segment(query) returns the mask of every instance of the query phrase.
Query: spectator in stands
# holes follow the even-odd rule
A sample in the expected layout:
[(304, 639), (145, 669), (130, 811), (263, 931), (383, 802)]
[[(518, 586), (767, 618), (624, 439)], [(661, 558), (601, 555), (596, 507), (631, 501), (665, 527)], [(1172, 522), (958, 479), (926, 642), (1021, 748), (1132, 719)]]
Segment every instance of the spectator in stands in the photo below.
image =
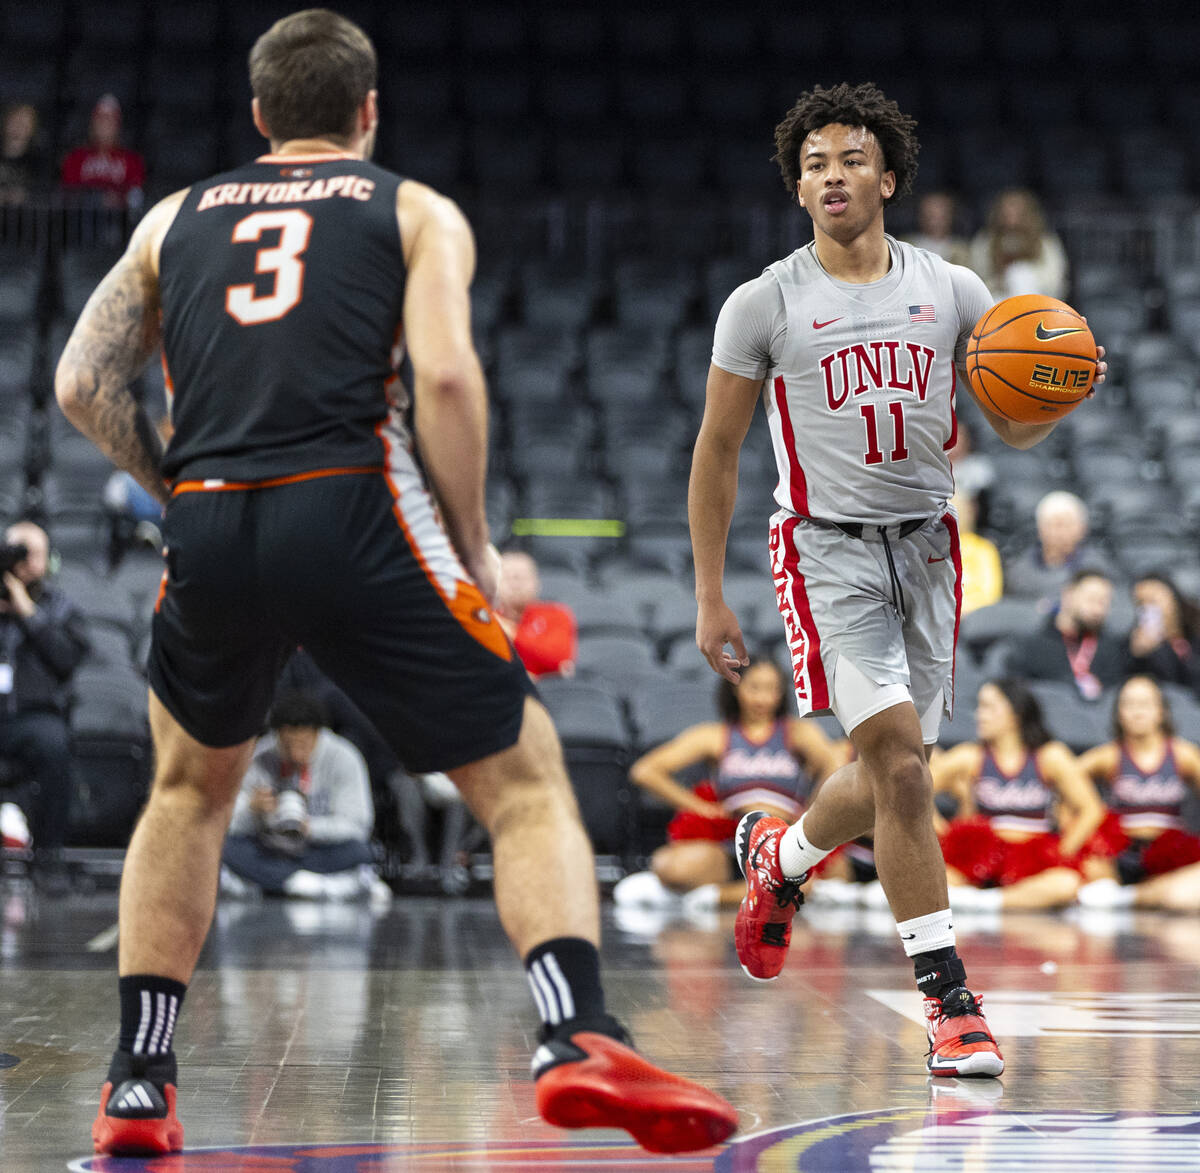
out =
[(1127, 676), (1128, 656), (1125, 640), (1105, 630), (1112, 603), (1112, 583), (1102, 571), (1086, 568), (1076, 572), (1063, 590), (1057, 614), (1046, 618), (1041, 627), (1016, 643), (1007, 661), (1008, 672), (1030, 679), (1074, 683), (1083, 699), (1097, 700), (1103, 688), (1117, 685)]
[(259, 743), (239, 793), (223, 853), (222, 889), (227, 895), (244, 896), (266, 893), (318, 899), (347, 900), (364, 895), (386, 901), (391, 892), (375, 871), (370, 843), (374, 812), (365, 761), (351, 743), (328, 730), (328, 718), (322, 705), (310, 694), (292, 691), (277, 698), (270, 717), (271, 733)]
[(970, 265), (970, 247), (966, 238), (955, 231), (956, 202), (952, 195), (944, 191), (934, 191), (923, 194), (918, 201), (916, 212), (916, 230), (908, 239), (915, 246), (937, 254), (950, 263), (961, 265)]
[(552, 674), (570, 676), (574, 674), (577, 656), (577, 624), (571, 609), (563, 604), (543, 601), (539, 598), (541, 589), (537, 564), (529, 554), (517, 549), (503, 553), (495, 612), (530, 675), (534, 677)]
[(958, 518), (962, 571), (962, 592), (961, 613), (965, 614), (999, 601), (1003, 592), (1003, 574), (1000, 556), (995, 544), (975, 531), (977, 509), (976, 498), (960, 487), (956, 491), (951, 501)]
[(1171, 578), (1167, 574), (1155, 573), (1140, 577), (1133, 586), (1132, 593), (1136, 611), (1136, 622), (1129, 639), (1129, 672), (1148, 676), (1163, 683), (1181, 684), (1195, 690), (1200, 689), (1200, 607), (1183, 596)]
[(1107, 560), (1100, 551), (1086, 541), (1089, 521), (1087, 507), (1079, 497), (1067, 491), (1055, 490), (1040, 498), (1035, 513), (1037, 542), (1007, 562), (1004, 569), (1006, 595), (1034, 599), (1046, 610), (1052, 607), (1062, 588), (1075, 572), (1084, 566), (1106, 568)]
[(1037, 293), (1063, 299), (1067, 290), (1067, 263), (1065, 250), (1058, 236), (1049, 230), (1039, 201), (1029, 190), (1013, 188), (1001, 192), (992, 203), (985, 226), (972, 240), (969, 265), (982, 277), (992, 294), (998, 299), (1023, 294)]
[[(767, 810), (792, 822), (802, 814), (816, 784), (841, 763), (840, 755), (815, 722), (785, 716), (789, 692), (781, 669), (770, 659), (756, 658), (742, 671), (738, 684), (722, 679), (716, 691), (721, 720), (692, 726), (634, 762), (629, 774), (636, 784), (671, 805), (678, 812), (668, 826), (668, 843), (653, 854), (650, 871), (635, 873), (618, 882), (613, 899), (620, 905), (669, 906), (688, 893), (691, 908), (738, 903), (746, 893), (731, 846), (738, 819), (749, 810)], [(701, 764), (709, 769), (709, 779), (692, 790), (681, 784), (675, 776)]]
[(0, 205), (19, 205), (25, 203), (35, 191), (46, 182), (45, 162), (37, 142), (38, 115), (35, 107), (28, 103), (17, 103), (6, 108), (0, 120)]
[(71, 601), (45, 583), (50, 546), (45, 531), (31, 521), (20, 521), (6, 529), (4, 553), (3, 597), (0, 601), (0, 755), (16, 760), (29, 775), (25, 804), (32, 826), (36, 881), (47, 893), (62, 895), (70, 888), (63, 857), (73, 785), (73, 771), (69, 733), (70, 687), (72, 676), (90, 649), (83, 616)]
[(978, 740), (955, 747), (930, 761), (935, 789), (956, 796), (959, 810), (948, 826), (937, 816), (953, 910), (1045, 909), (1072, 903), (1083, 881), (1076, 862), (1080, 851), (1100, 826), (1106, 812), (1095, 788), (1068, 748), (1048, 735), (1037, 699), (1021, 681), (1008, 679), (982, 685), (978, 694), (976, 717)]
[(70, 151), (62, 163), (61, 184), (66, 190), (98, 193), (104, 207), (137, 209), (142, 205), (145, 180), (145, 163), (140, 153), (120, 145), (122, 114), (120, 103), (114, 95), (106, 94), (99, 99), (90, 115), (88, 142)]
[(1191, 791), (1200, 788), (1200, 747), (1175, 735), (1170, 707), (1158, 684), (1147, 676), (1133, 676), (1119, 689), (1113, 708), (1113, 740), (1086, 752), (1080, 760), (1081, 767), (1101, 788), (1110, 812), (1099, 832), (1086, 844), (1084, 874), (1092, 881), (1079, 890), (1080, 903), (1090, 907), (1141, 907), (1200, 912), (1200, 839), (1185, 828), (1182, 808)]

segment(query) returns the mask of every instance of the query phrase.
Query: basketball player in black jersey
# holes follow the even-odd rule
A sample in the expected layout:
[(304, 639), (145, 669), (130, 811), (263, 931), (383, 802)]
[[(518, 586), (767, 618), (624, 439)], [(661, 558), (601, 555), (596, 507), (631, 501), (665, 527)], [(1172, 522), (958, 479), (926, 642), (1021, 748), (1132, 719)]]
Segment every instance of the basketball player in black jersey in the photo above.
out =
[[(59, 363), (55, 390), (66, 416), (165, 505), (166, 570), (153, 621), (149, 705), (157, 761), (152, 793), (128, 849), (120, 896), (120, 1037), (92, 1135), (98, 1152), (177, 1151), (184, 1140), (175, 1110), (176, 1065), (171, 1043), (178, 1011), (213, 914), (221, 844), (282, 660), (300, 643), (369, 716), (411, 770), (447, 770), (492, 838), (501, 921), (524, 961), (544, 1026), (534, 1063), (539, 1111), (551, 1124), (624, 1127), (649, 1149), (671, 1151), (705, 1148), (732, 1133), (737, 1117), (726, 1101), (639, 1058), (604, 1005), (598, 962), (598, 908), (590, 846), (578, 816), (554, 729), (491, 610), (497, 564), (485, 521), (486, 393), (468, 322), (474, 251), (470, 228), (452, 202), (367, 162), (377, 123), (375, 49), (357, 26), (323, 9), (282, 19), (258, 40), (250, 56), (255, 123), (272, 145), (268, 156), (167, 198), (144, 217), (122, 258), (90, 298)], [(161, 342), (170, 378), (175, 433), (165, 454), (127, 386)], [(396, 366), (405, 351), (413, 364), (413, 408)]]

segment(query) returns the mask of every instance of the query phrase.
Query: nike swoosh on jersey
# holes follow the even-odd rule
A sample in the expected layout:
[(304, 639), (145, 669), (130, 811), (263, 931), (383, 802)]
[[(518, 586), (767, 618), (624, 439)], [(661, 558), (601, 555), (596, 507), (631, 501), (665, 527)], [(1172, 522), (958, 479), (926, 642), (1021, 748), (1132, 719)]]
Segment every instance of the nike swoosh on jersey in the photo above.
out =
[(945, 557), (941, 557), (937, 558), (931, 556), (927, 558), (927, 564), (932, 564), (944, 561), (946, 560)]
[(815, 330), (820, 330), (843, 319), (840, 317), (823, 322), (819, 322), (814, 318), (812, 325)]
[(1071, 334), (1083, 331), (1084, 327), (1072, 328), (1057, 328), (1047, 330), (1040, 320), (1035, 330), (1035, 337), (1041, 341), (1048, 341)]

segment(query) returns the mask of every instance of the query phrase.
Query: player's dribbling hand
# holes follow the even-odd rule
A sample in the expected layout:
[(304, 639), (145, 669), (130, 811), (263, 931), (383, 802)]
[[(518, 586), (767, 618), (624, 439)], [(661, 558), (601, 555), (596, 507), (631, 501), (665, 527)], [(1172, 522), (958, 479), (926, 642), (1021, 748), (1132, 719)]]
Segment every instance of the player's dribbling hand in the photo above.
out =
[[(697, 620), (696, 639), (697, 645), (714, 672), (733, 683), (737, 683), (741, 679), (737, 669), (748, 666), (749, 658), (739, 624), (733, 612), (724, 602), (699, 606)], [(733, 656), (724, 650), (727, 643), (733, 647)]]
[[(1097, 359), (1097, 364), (1092, 386), (1084, 398), (1089, 399), (1094, 397), (1096, 393), (1095, 389), (1098, 384), (1104, 382), (1109, 365), (1104, 360), (1106, 352), (1105, 347), (1097, 345), (1096, 351)], [(1082, 321), (1087, 322), (1086, 316), (1081, 315)]]

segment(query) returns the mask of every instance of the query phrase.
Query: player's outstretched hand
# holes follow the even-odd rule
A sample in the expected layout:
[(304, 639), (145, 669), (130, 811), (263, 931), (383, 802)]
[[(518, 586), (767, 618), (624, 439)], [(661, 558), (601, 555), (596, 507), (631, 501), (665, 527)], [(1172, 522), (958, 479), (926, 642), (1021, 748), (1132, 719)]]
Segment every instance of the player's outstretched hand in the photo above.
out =
[[(740, 680), (739, 668), (748, 666), (749, 658), (739, 624), (733, 612), (724, 602), (699, 605), (696, 635), (697, 645), (711, 667), (717, 674), (734, 683)], [(732, 656), (725, 650), (726, 643), (734, 648)]]
[[(1096, 392), (1095, 389), (1097, 385), (1105, 381), (1108, 368), (1108, 364), (1104, 360), (1106, 352), (1105, 347), (1097, 345), (1096, 351), (1097, 359), (1097, 364), (1092, 386), (1084, 397), (1089, 399), (1094, 397)], [(1086, 323), (1086, 316), (1081, 316), (1083, 321)]]

